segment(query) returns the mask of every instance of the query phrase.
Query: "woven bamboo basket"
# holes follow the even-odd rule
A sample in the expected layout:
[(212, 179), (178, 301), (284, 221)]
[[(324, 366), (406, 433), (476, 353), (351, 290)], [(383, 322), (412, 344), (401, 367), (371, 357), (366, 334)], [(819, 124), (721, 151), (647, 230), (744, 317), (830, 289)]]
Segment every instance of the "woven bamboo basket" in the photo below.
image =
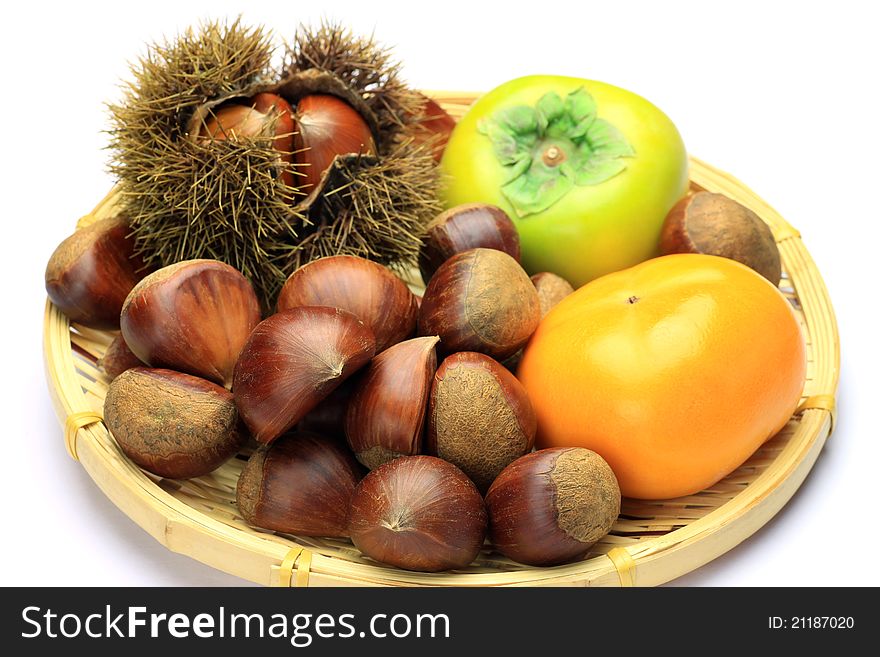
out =
[[(51, 302), (47, 302), (44, 325), (44, 356), (50, 391), (70, 455), (80, 462), (105, 495), (145, 531), (169, 549), (187, 555), (222, 571), (265, 585), (295, 586), (372, 585), (417, 586), (653, 586), (672, 580), (716, 558), (755, 532), (780, 510), (804, 481), (832, 430), (839, 368), (839, 341), (834, 313), (823, 280), (795, 229), (741, 182), (695, 158), (690, 159), (691, 188), (723, 193), (755, 211), (770, 226), (781, 251), (784, 271), (780, 288), (797, 312), (806, 339), (808, 359), (807, 380), (801, 405), (782, 431), (756, 452), (743, 466), (709, 489), (687, 497), (661, 501), (623, 500), (621, 514), (609, 535), (581, 562), (546, 569), (521, 566), (486, 549), (467, 570), (435, 574), (409, 572), (369, 562), (347, 540), (303, 538), (260, 531), (246, 525), (235, 507), (235, 484), (249, 453), (245, 451), (208, 476), (186, 481), (164, 480), (142, 471), (124, 456), (102, 422), (101, 414), (108, 381), (95, 365), (115, 335), (71, 324)], [(428, 91), (456, 118), (463, 114), (476, 94)], [(79, 222), (79, 227), (117, 212), (118, 192), (113, 191)]]

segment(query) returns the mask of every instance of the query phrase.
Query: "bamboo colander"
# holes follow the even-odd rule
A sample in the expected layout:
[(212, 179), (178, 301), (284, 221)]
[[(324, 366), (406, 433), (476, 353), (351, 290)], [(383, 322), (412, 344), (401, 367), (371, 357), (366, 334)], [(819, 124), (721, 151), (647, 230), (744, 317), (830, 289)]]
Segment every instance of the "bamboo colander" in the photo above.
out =
[[(807, 343), (807, 381), (801, 405), (782, 431), (754, 454), (743, 466), (709, 489), (687, 497), (661, 501), (623, 500), (621, 514), (609, 535), (582, 562), (550, 568), (524, 567), (487, 550), (466, 570), (435, 574), (414, 573), (379, 565), (364, 558), (347, 540), (303, 538), (260, 531), (245, 525), (235, 506), (235, 484), (248, 455), (245, 451), (208, 476), (186, 481), (160, 479), (142, 471), (124, 456), (100, 419), (108, 381), (95, 365), (114, 335), (74, 325), (48, 301), (44, 325), (45, 364), (53, 403), (63, 424), (67, 448), (112, 502), (161, 544), (223, 571), (264, 585), (329, 586), (335, 585), (464, 586), (516, 585), (649, 586), (664, 583), (703, 565), (738, 544), (771, 519), (793, 495), (811, 469), (832, 429), (839, 368), (839, 341), (834, 313), (823, 281), (797, 231), (741, 182), (697, 159), (690, 158), (691, 188), (722, 193), (753, 209), (771, 227), (781, 252), (784, 272), (780, 288), (797, 312)], [(456, 118), (464, 113), (475, 94), (438, 92), (431, 94)], [(78, 227), (116, 213), (118, 194), (112, 190), (91, 213), (79, 220)]]

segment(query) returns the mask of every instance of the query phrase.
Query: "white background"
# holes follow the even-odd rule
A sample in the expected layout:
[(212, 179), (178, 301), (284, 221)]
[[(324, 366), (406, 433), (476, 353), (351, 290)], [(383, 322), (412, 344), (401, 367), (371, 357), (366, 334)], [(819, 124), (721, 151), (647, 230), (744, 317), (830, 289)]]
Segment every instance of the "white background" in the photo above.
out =
[(41, 359), (44, 265), (55, 246), (109, 189), (103, 102), (116, 98), (119, 81), (127, 77), (127, 64), (145, 51), (143, 46), (207, 17), (243, 15), (246, 22), (263, 24), (290, 36), (298, 23), (334, 17), (395, 47), (409, 82), (421, 88), (482, 90), (527, 73), (555, 73), (598, 79), (631, 89), (656, 103), (677, 123), (690, 152), (744, 180), (798, 228), (827, 282), (838, 316), (843, 349), (838, 428), (800, 492), (772, 522), (729, 554), (673, 583), (683, 585), (879, 585), (876, 506), (880, 445), (875, 410), (878, 374), (875, 281), (877, 247), (880, 111), (877, 36), (869, 2), (588, 2), (406, 2), (159, 2), (15, 2), (6, 6), (0, 29), (0, 191), (0, 261), (3, 283), (3, 495), (0, 582), (7, 585), (233, 585), (245, 583), (164, 549), (105, 499), (82, 468), (65, 454), (61, 429), (50, 404)]

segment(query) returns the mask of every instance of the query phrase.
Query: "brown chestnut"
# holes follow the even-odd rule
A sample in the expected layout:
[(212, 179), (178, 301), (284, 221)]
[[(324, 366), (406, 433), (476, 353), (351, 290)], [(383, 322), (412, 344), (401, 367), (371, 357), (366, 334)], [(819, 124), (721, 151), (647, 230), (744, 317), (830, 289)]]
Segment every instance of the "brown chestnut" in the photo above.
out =
[(135, 240), (129, 236), (129, 227), (122, 217), (113, 217), (98, 221), (77, 231), (62, 242), (55, 250), (49, 260), (45, 273), (45, 286), (50, 299), (71, 321), (93, 328), (105, 330), (119, 327), (121, 309), (128, 293), (147, 272), (140, 257), (134, 255)]
[(354, 388), (353, 384), (357, 377), (350, 377), (343, 382), (304, 416), (294, 429), (298, 431), (310, 432), (338, 439), (345, 444), (345, 421), (346, 411)]
[(299, 268), (290, 275), (280, 293), (277, 304), (278, 312), (301, 306), (331, 306), (349, 311), (363, 321), (372, 331), (376, 340), (376, 349), (378, 353), (408, 337), (415, 331), (418, 313), (418, 303), (416, 297), (402, 280), (381, 264), (360, 257), (345, 255), (338, 255), (318, 259)]
[(540, 305), (537, 291), (525, 272), (511, 256), (498, 250), (478, 248), (457, 254), (440, 266), (426, 288), (421, 305), (418, 324), (420, 335), (439, 335), (445, 352), (476, 351), (484, 353), (498, 360), (502, 360), (512, 355), (524, 345), (536, 328), (540, 319)]
[(311, 306), (303, 306), (277, 313), (256, 326), (244, 347), (235, 368), (233, 386), (235, 402), (243, 419), (258, 442), (269, 444), (299, 422), (348, 377), (370, 361), (375, 352), (375, 340), (369, 328), (353, 314), (338, 308)]
[(365, 555), (377, 561), (409, 570), (434, 572), (465, 567), (475, 559), (483, 543), (486, 532), (487, 518), (484, 501), (474, 485), (456, 466), (435, 457), (422, 455), (397, 458), (370, 472), (358, 485), (352, 497), (348, 523), (350, 537), (356, 547)]
[(325, 171), (329, 168), (336, 156), (352, 154), (373, 155), (376, 150), (370, 128), (362, 116), (350, 105), (336, 96), (325, 94), (314, 94), (302, 98), (298, 101), (295, 114), (296, 131), (294, 135), (294, 160), (301, 175), (295, 184), (307, 194), (319, 184)]
[(483, 494), (502, 470), (512, 462), (532, 450), (537, 427), (537, 420), (526, 391), (515, 377), (501, 365), (485, 355), (473, 352), (458, 352), (447, 357), (436, 371), (431, 389), (426, 438), (426, 451), (456, 465), (472, 480)]
[(519, 263), (520, 259), (520, 244), (517, 229), (509, 217), (502, 209), (490, 204), (474, 203), (456, 206), (441, 213), (428, 224), (419, 255), (419, 266), (423, 281), (427, 284), (434, 273), (443, 263), (455, 254), (475, 248), (486, 248), (495, 249), (506, 253)]
[(781, 258), (771, 230), (752, 210), (721, 194), (706, 192), (698, 192), (679, 201), (667, 215), (661, 234), (660, 249), (662, 254), (685, 253), (699, 253), (720, 256), (735, 260), (750, 267), (775, 285), (779, 284), (781, 277)]
[(134, 367), (145, 367), (146, 365), (131, 352), (122, 335), (118, 334), (110, 344), (102, 357), (98, 359), (97, 365), (107, 376), (111, 380), (115, 379), (118, 375), (125, 371)]
[[(573, 287), (564, 279), (552, 273), (542, 272), (531, 276), (531, 280), (537, 290), (542, 320), (548, 312), (566, 296), (574, 291)], [(501, 364), (512, 373), (516, 372), (523, 355), (522, 348), (513, 355), (503, 360)]]
[(281, 177), (284, 183), (292, 187), (294, 183), (291, 165), (294, 147), (294, 129), (293, 112), (289, 103), (283, 97), (270, 93), (259, 93), (249, 100), (231, 103), (223, 105), (204, 119), (199, 130), (202, 140), (224, 141), (234, 140), (239, 136), (252, 139), (267, 134), (275, 135), (272, 146), (278, 153), (279, 160), (289, 165), (282, 170)]
[(154, 367), (164, 367), (189, 373), (230, 387), (235, 363), (246, 340), (260, 320), (260, 306), (250, 282), (237, 269), (216, 260), (188, 260), (162, 268), (146, 277), (130, 292), (122, 308), (121, 319), (122, 334), (131, 351), (142, 361)]
[(416, 144), (430, 143), (435, 162), (439, 164), (449, 138), (456, 124), (455, 120), (434, 100), (424, 95), (419, 93), (421, 102), (413, 124), (413, 139)]
[(184, 479), (208, 474), (234, 455), (245, 442), (247, 435), (242, 429), (231, 393), (220, 386), (196, 377), (170, 370), (135, 367), (122, 373), (110, 383), (104, 402), (104, 421), (124, 453), (139, 466), (152, 473), (167, 478)]
[(549, 272), (542, 272), (531, 276), (531, 280), (537, 291), (540, 305), (541, 317), (545, 317), (549, 311), (565, 297), (574, 292), (574, 289), (569, 282), (557, 275)]
[(595, 543), (609, 532), (619, 513), (621, 496), (617, 480), (609, 465), (596, 453), (584, 448), (550, 448), (525, 455), (508, 465), (493, 482), (485, 498), (490, 520), (490, 539), (496, 549), (507, 557), (526, 565), (547, 566), (569, 562), (583, 557)]
[(347, 515), (351, 497), (363, 471), (348, 451), (336, 441), (312, 433), (294, 433), (283, 436), (269, 446), (262, 446), (251, 455), (239, 478), (236, 491), (236, 502), (242, 516), (249, 524), (266, 529), (305, 536), (347, 537)]
[(349, 446), (362, 464), (371, 469), (400, 456), (420, 454), (424, 429), (426, 408), (437, 361), (435, 348), (440, 339), (432, 336), (416, 338), (396, 344), (374, 357), (370, 364), (358, 378), (346, 414), (345, 431)]

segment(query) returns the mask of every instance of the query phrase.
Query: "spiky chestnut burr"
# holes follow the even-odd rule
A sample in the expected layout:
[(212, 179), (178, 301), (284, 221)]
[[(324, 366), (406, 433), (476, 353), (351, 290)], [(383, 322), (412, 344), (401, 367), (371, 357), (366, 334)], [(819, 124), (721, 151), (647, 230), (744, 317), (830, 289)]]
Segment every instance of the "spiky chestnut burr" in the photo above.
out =
[[(425, 224), (441, 209), (436, 195), (438, 178), (430, 146), (414, 142), (410, 129), (422, 98), (400, 80), (399, 65), (372, 38), (359, 38), (337, 24), (299, 30), (287, 49), (281, 69), (273, 69), (271, 40), (262, 29), (248, 29), (237, 20), (230, 24), (208, 23), (164, 44), (156, 44), (132, 69), (133, 79), (120, 103), (111, 106), (111, 171), (118, 178), (123, 207), (130, 217), (138, 251), (149, 264), (164, 266), (184, 259), (217, 258), (237, 268), (252, 281), (265, 311), (272, 307), (281, 284), (296, 268), (321, 256), (341, 254), (359, 255), (402, 270), (415, 261)], [(366, 121), (374, 146), (335, 156), (318, 182), (308, 181), (300, 164), (279, 154), (278, 135), (272, 130), (236, 135), (236, 139), (203, 139), (205, 121), (229, 105), (248, 105), (258, 94), (275, 94), (295, 108), (300, 100), (313, 95), (331, 95), (354, 109)]]

